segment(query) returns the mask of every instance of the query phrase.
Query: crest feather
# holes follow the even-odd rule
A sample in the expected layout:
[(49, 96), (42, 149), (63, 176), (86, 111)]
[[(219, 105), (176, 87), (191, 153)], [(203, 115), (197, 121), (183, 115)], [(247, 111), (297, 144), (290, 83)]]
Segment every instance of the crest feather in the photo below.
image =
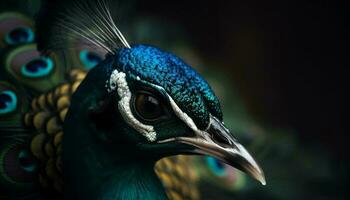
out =
[(83, 44), (107, 53), (114, 54), (115, 50), (121, 48), (130, 48), (129, 44), (116, 25), (112, 16), (111, 9), (110, 10), (111, 4), (108, 0), (84, 0), (64, 1), (52, 0), (43, 3), (39, 17), (38, 15), (37, 32), (38, 49), (44, 52), (50, 50), (64, 50), (72, 48), (79, 44)]

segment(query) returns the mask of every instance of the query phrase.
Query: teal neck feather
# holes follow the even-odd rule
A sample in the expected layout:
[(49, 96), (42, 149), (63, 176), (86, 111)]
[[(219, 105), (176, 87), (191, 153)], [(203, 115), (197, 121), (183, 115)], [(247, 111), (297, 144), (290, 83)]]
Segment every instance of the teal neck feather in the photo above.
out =
[[(98, 129), (92, 122), (89, 117), (89, 108), (98, 107), (98, 102), (104, 98), (105, 93), (101, 92), (104, 84), (96, 71), (86, 78), (72, 98), (71, 106), (67, 115), (64, 125), (65, 134), (63, 140), (63, 165), (65, 184), (65, 199), (104, 200), (117, 200), (121, 199), (126, 200), (130, 199), (163, 200), (167, 199), (165, 192), (161, 184), (154, 171), (154, 166), (157, 159), (144, 156), (135, 148), (135, 144), (129, 143), (125, 139), (132, 130), (124, 124), (122, 118), (114, 112), (110, 123), (106, 126), (113, 124), (113, 128), (107, 131)], [(108, 136), (113, 135), (116, 139), (112, 142)]]
[(114, 160), (105, 160), (108, 159), (99, 153), (101, 152), (90, 148), (85, 151), (82, 151), (79, 158), (69, 161), (71, 164), (80, 166), (74, 171), (71, 172), (78, 178), (69, 182), (73, 185), (67, 185), (68, 195), (72, 196), (72, 199), (91, 199), (114, 200), (120, 199), (125, 200), (143, 199), (148, 200), (163, 200), (167, 199), (165, 195), (164, 190), (158, 178), (154, 172), (154, 162), (152, 161), (141, 160), (135, 161), (119, 159), (117, 154)]
[(146, 163), (135, 164), (130, 166), (126, 165), (118, 168), (110, 172), (112, 173), (110, 177), (107, 177), (107, 181), (102, 184), (104, 184), (102, 192), (103, 199), (109, 200), (114, 199), (133, 200), (137, 199), (154, 200), (162, 200), (167, 199), (165, 195), (164, 190), (161, 185), (158, 179), (153, 170), (153, 165)]

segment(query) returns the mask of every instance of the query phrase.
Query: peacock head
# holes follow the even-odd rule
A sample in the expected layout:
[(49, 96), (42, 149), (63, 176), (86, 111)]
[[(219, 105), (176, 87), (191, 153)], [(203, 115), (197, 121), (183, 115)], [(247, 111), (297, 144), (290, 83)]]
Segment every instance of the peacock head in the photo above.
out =
[(99, 148), (113, 149), (110, 151), (102, 151), (113, 157), (116, 153), (126, 159), (144, 158), (156, 160), (166, 156), (181, 154), (193, 154), (210, 155), (239, 169), (249, 174), (265, 185), (264, 173), (248, 152), (237, 140), (224, 125), (219, 101), (206, 81), (186, 63), (174, 55), (154, 47), (143, 45), (136, 45), (129, 48), (121, 48), (113, 55), (109, 55), (105, 60), (89, 72), (86, 78), (73, 96), (71, 108), (67, 116), (70, 126), (80, 126), (76, 121), (80, 119), (79, 113), (83, 113), (89, 128), (99, 141)]

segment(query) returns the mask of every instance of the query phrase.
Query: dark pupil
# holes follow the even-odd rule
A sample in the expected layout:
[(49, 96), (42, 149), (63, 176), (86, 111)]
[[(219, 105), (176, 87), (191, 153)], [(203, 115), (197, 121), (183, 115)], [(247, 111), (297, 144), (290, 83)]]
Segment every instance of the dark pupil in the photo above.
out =
[(23, 28), (16, 28), (12, 30), (9, 35), (12, 40), (17, 43), (26, 42), (28, 39), (29, 35), (27, 31)]
[(34, 73), (39, 71), (39, 68), (45, 68), (47, 67), (47, 63), (45, 61), (38, 59), (34, 60), (33, 60), (29, 62), (26, 66), (26, 69), (30, 72)]
[(7, 103), (10, 102), (11, 102), (12, 99), (11, 98), (8, 94), (0, 94), (0, 109), (3, 109), (7, 107)]
[(221, 162), (215, 159), (215, 164), (218, 170), (219, 169), (224, 169), (224, 164)]
[(162, 110), (159, 101), (154, 97), (150, 95), (146, 94), (139, 94), (136, 98), (136, 109), (139, 115), (143, 118), (147, 120), (154, 120), (158, 118), (162, 115)]
[(87, 58), (89, 61), (97, 64), (97, 63), (101, 62), (101, 58), (97, 55), (91, 52), (90, 51), (87, 55)]

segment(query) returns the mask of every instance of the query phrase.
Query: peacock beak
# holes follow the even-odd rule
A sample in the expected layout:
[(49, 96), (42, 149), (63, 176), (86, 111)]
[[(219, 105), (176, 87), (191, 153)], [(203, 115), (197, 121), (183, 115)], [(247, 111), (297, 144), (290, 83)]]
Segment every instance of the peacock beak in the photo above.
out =
[(190, 151), (193, 153), (212, 156), (248, 174), (260, 182), (262, 185), (266, 185), (265, 177), (263, 172), (257, 163), (244, 147), (240, 144), (237, 140), (224, 125), (223, 123), (213, 116), (211, 116), (210, 121), (208, 128), (204, 131), (196, 131), (195, 136), (191, 137), (179, 137), (175, 138), (175, 142), (183, 143), (195, 147)]

